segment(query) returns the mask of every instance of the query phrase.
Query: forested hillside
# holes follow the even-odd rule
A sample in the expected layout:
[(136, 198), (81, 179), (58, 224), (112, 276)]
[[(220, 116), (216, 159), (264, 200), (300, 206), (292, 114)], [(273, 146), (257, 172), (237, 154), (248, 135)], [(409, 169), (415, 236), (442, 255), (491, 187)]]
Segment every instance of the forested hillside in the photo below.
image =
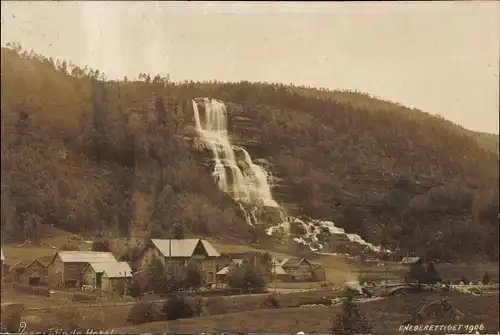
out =
[(193, 138), (191, 98), (209, 96), (228, 102), (231, 119), (231, 136), (246, 146), (253, 158), (265, 159), (278, 181), (272, 193), (293, 214), (334, 221), (349, 232), (357, 233), (370, 242), (442, 259), (487, 257), (498, 258), (498, 137), (470, 132), (445, 120), (356, 92), (339, 92), (261, 83), (171, 82), (165, 77), (142, 74), (135, 80), (109, 81), (98, 70), (79, 67), (62, 60), (48, 59), (15, 45), (2, 49), (2, 111), (1, 115), (2, 175), (2, 241), (30, 239), (36, 242), (42, 225), (50, 224), (66, 230), (88, 233), (104, 230), (120, 236), (140, 235), (146, 231), (163, 237), (174, 222), (182, 223), (192, 234), (236, 237), (244, 243), (264, 238), (262, 229), (249, 227), (238, 208), (229, 197), (218, 190)]

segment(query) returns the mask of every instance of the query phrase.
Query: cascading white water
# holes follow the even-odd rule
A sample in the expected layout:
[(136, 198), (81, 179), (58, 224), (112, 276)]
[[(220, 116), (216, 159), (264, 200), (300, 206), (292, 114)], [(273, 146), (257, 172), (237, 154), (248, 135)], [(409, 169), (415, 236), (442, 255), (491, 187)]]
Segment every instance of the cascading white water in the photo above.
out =
[[(377, 252), (391, 252), (388, 250), (382, 250), (382, 248), (374, 245), (364, 240), (357, 234), (346, 233), (344, 229), (336, 226), (334, 222), (330, 221), (316, 220), (311, 220), (306, 222), (298, 218), (289, 218), (291, 223), (302, 226), (305, 232), (302, 236), (293, 238), (298, 243), (303, 244), (308, 246), (311, 251), (319, 251), (324, 247), (320, 242), (318, 236), (323, 233), (321, 229), (326, 229), (330, 235), (342, 235), (347, 237), (348, 241), (365, 247), (370, 250)], [(267, 229), (268, 235), (274, 235), (280, 228), (280, 224)]]
[[(208, 146), (212, 152), (214, 163), (213, 175), (221, 190), (231, 195), (238, 203), (245, 215), (247, 223), (252, 226), (259, 223), (257, 210), (263, 207), (270, 207), (278, 209), (282, 221), (266, 230), (269, 235), (284, 234), (290, 234), (290, 224), (300, 224), (306, 232), (302, 236), (292, 238), (296, 242), (307, 246), (313, 251), (318, 251), (323, 248), (318, 237), (322, 232), (322, 228), (326, 229), (330, 234), (338, 234), (346, 236), (350, 242), (361, 245), (369, 249), (377, 252), (381, 251), (380, 247), (375, 246), (362, 239), (359, 235), (346, 233), (342, 228), (336, 227), (334, 223), (330, 221), (313, 220), (306, 222), (297, 218), (285, 218), (284, 211), (273, 198), (268, 180), (268, 174), (261, 166), (254, 164), (248, 152), (243, 147), (232, 146), (228, 133), (228, 113), (224, 103), (214, 99), (202, 98), (192, 100), (196, 130), (201, 138)], [(199, 100), (204, 109), (203, 118), (198, 105), (200, 103), (194, 100)]]
[(257, 224), (256, 210), (260, 207), (264, 206), (278, 208), (280, 207), (277, 202), (273, 199), (268, 181), (268, 177), (266, 171), (260, 166), (253, 163), (251, 158), (247, 151), (241, 147), (233, 147), (229, 139), (227, 125), (227, 110), (225, 104), (215, 99), (203, 98), (204, 118), (202, 118), (197, 102), (193, 100), (193, 106), (196, 130), (201, 138), (210, 148), (212, 152), (215, 165), (213, 174), (221, 190), (231, 195), (234, 199), (240, 203), (240, 207), (245, 213), (247, 222), (251, 225)]

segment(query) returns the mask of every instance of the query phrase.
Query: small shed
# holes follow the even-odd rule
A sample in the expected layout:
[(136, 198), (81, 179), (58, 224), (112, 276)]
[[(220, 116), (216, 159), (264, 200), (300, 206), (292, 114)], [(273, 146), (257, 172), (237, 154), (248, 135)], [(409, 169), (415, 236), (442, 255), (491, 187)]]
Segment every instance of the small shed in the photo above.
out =
[(107, 291), (114, 292), (121, 294), (125, 293), (132, 277), (132, 271), (128, 263), (124, 262), (116, 262), (118, 263), (112, 264), (104, 270), (102, 277), (102, 288)]
[(19, 261), (12, 266), (9, 270), (9, 274), (14, 281), (19, 283), (28, 285), (37, 286), (46, 284), (46, 278), (47, 274), (46, 267), (42, 263), (37, 260), (31, 261)]

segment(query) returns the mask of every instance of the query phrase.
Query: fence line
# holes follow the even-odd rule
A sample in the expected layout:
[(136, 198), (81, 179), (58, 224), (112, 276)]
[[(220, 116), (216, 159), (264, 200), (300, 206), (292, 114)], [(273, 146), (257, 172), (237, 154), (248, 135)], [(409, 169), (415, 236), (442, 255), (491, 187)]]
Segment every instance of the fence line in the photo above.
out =
[[(167, 298), (162, 299), (148, 300), (125, 301), (125, 299), (119, 300), (110, 300), (97, 297), (97, 303), (88, 303), (84, 301), (74, 301), (70, 299), (72, 292), (56, 291), (55, 294), (64, 296), (64, 298), (61, 302), (61, 306), (53, 307), (29, 307), (25, 309), (26, 311), (48, 312), (65, 308), (89, 309), (90, 308), (111, 308), (133, 306), (139, 302), (158, 303), (166, 302)], [(268, 292), (260, 293), (254, 293), (231, 295), (221, 295), (213, 296), (213, 298), (220, 298), (224, 299), (239, 298), (257, 296), (261, 296), (263, 297), (267, 295), (274, 294), (274, 290), (269, 290)], [(289, 291), (276, 291), (276, 294), (281, 295), (308, 292), (323, 291), (320, 289), (294, 289)]]

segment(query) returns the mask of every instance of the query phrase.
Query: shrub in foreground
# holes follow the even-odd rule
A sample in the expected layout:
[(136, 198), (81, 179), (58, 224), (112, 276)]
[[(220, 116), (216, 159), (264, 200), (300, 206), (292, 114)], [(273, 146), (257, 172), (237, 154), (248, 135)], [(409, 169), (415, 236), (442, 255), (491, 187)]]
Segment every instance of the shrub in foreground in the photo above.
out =
[(166, 320), (174, 320), (183, 318), (187, 318), (194, 317), (196, 314), (195, 310), (186, 298), (187, 297), (176, 295), (172, 295), (166, 300), (163, 306), (163, 313)]
[(126, 321), (133, 325), (137, 325), (161, 320), (161, 315), (158, 309), (157, 305), (152, 302), (141, 301), (133, 306), (130, 311), (127, 317)]
[(263, 309), (272, 308), (278, 308), (280, 307), (280, 303), (276, 296), (274, 295), (268, 295), (264, 300), (261, 305), (262, 310)]
[(334, 320), (330, 329), (330, 333), (334, 335), (367, 334), (371, 334), (372, 333), (370, 325), (361, 311), (358, 305), (353, 302), (353, 296), (348, 294), (347, 299), (343, 304), (342, 312), (336, 316), (336, 320)]
[(1, 311), (1, 326), (0, 331), (3, 333), (17, 333), (19, 330), (19, 326), (21, 322), (21, 317), (25, 307), (23, 304), (15, 304), (8, 306), (2, 306)]

